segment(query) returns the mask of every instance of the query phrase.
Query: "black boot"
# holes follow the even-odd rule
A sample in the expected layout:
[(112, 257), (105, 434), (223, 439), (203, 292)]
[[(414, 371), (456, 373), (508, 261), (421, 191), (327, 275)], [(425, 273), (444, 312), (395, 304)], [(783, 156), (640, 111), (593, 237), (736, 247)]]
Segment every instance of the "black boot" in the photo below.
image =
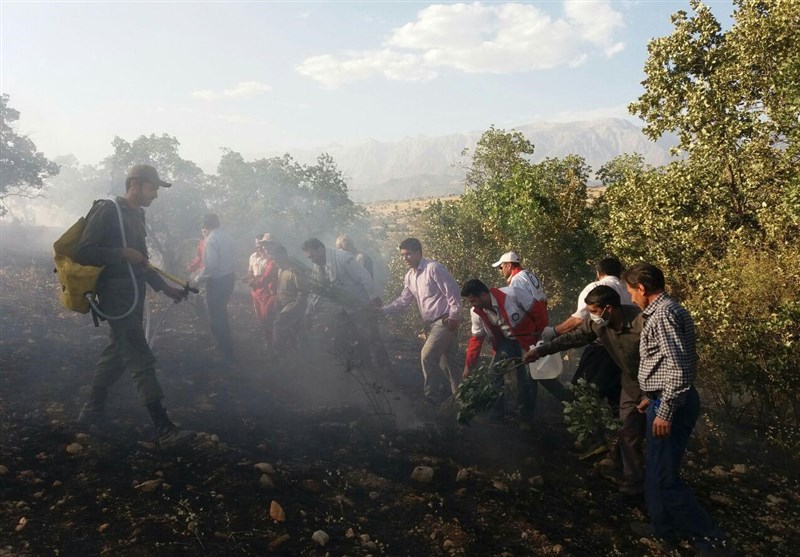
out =
[(195, 436), (194, 432), (179, 429), (169, 418), (164, 407), (159, 400), (147, 405), (147, 408), (155, 427), (157, 431), (159, 445), (163, 448), (167, 448), (180, 445), (190, 440)]
[(101, 426), (106, 423), (105, 404), (108, 392), (108, 388), (93, 386), (89, 400), (84, 405), (77, 419), (78, 424), (89, 426)]

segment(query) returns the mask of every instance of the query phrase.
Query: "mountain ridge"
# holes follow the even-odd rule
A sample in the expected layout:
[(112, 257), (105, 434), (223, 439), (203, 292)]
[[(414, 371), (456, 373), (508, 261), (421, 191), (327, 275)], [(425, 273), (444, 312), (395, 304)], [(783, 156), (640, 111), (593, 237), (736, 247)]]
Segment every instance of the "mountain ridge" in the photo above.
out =
[[(470, 131), (437, 136), (421, 135), (407, 136), (397, 141), (383, 141), (372, 138), (347, 144), (333, 143), (321, 149), (298, 149), (289, 152), (298, 162), (313, 163), (321, 151), (331, 155), (347, 178), (352, 198), (357, 201), (398, 200), (421, 197), (455, 194), (463, 192), (463, 179), (470, 159), (461, 155), (464, 149), (473, 150), (484, 131)], [(669, 149), (678, 142), (670, 135), (656, 142), (649, 140), (638, 127), (629, 121), (617, 118), (568, 122), (535, 122), (511, 128), (507, 131), (519, 131), (534, 144), (534, 152), (530, 160), (535, 163), (548, 158), (561, 158), (570, 154), (581, 155), (595, 172), (605, 163), (622, 154), (635, 152), (642, 155), (647, 163), (656, 166), (666, 164), (672, 159)]]

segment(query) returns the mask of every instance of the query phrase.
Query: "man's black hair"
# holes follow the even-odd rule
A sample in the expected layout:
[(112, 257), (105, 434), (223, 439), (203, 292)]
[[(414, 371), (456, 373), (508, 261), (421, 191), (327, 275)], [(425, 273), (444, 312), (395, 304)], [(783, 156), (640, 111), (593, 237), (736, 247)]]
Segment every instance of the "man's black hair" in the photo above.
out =
[(399, 244), (399, 249), (402, 250), (404, 249), (409, 251), (414, 252), (422, 253), (422, 247), (421, 243), (418, 239), (414, 238), (407, 238)]
[(281, 244), (277, 242), (270, 242), (272, 241), (263, 243), (266, 250), (271, 256), (280, 258), (288, 256), (286, 248)]
[(315, 238), (311, 238), (305, 241), (304, 241), (301, 247), (302, 251), (309, 251), (321, 249), (325, 249), (325, 246), (319, 239)]
[(622, 277), (621, 276), (623, 265), (616, 257), (607, 257), (600, 260), (596, 265), (596, 270), (599, 275), (612, 276), (618, 278)]
[(218, 215), (212, 213), (210, 214), (206, 214), (203, 218), (202, 223), (202, 227), (206, 229), (211, 230), (219, 228), (220, 224), (220, 220)]
[(587, 305), (597, 305), (601, 307), (611, 306), (618, 307), (621, 305), (621, 301), (619, 293), (615, 289), (605, 285), (599, 285), (590, 291), (585, 298), (584, 301)]
[(644, 286), (646, 293), (652, 293), (664, 290), (665, 286), (665, 280), (663, 272), (657, 267), (648, 263), (636, 263), (624, 272), (623, 278), (628, 285), (635, 288), (640, 284)]
[(474, 296), (478, 296), (483, 293), (489, 293), (490, 291), (488, 287), (484, 283), (478, 279), (470, 279), (463, 284), (461, 291), (461, 297)]

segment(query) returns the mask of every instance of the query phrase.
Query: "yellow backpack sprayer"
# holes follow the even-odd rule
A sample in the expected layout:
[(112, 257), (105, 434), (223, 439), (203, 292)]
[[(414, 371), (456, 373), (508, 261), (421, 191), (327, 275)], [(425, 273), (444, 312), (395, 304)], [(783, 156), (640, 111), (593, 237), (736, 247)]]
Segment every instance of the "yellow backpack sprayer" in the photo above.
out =
[[(121, 315), (111, 316), (101, 312), (94, 299), (96, 292), (96, 283), (104, 267), (86, 266), (78, 264), (75, 260), (77, 245), (86, 226), (86, 218), (82, 217), (69, 228), (53, 245), (54, 251), (55, 272), (58, 276), (61, 287), (59, 298), (62, 305), (65, 309), (85, 314), (92, 310), (97, 315), (108, 320), (121, 319), (130, 315), (137, 305), (140, 294), (132, 266), (128, 263), (131, 278), (134, 290), (134, 300), (130, 309)], [(197, 289), (190, 286), (188, 281), (174, 276), (148, 263), (149, 267), (165, 278), (184, 288), (187, 292), (198, 293)], [(121, 210), (116, 200), (112, 199), (117, 211), (121, 233), (123, 249), (127, 245)]]

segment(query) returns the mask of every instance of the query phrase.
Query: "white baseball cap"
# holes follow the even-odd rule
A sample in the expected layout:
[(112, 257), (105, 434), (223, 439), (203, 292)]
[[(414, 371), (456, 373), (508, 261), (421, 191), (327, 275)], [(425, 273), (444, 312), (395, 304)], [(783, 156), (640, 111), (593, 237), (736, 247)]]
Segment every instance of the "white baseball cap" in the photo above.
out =
[(510, 251), (503, 254), (498, 261), (492, 264), (492, 267), (499, 267), (503, 263), (511, 262), (512, 263), (520, 263), (520, 257), (514, 251)]

